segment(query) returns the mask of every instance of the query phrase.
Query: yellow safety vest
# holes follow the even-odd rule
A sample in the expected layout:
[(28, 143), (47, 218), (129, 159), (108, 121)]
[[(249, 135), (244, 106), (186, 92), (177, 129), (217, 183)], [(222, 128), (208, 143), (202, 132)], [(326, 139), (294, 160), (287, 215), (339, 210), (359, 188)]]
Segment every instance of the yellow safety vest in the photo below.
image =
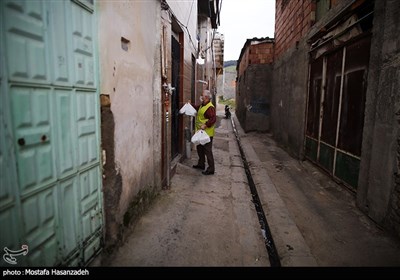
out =
[[(206, 123), (209, 120), (207, 119), (206, 119), (204, 115), (208, 108), (212, 106), (213, 108), (214, 106), (211, 101), (210, 102), (205, 105), (206, 106), (200, 105), (197, 115), (196, 120), (196, 130), (197, 132), (200, 128), (201, 130), (201, 125)], [(211, 137), (213, 137), (215, 133), (215, 125), (214, 123), (211, 127), (207, 127), (205, 130), (207, 134)]]

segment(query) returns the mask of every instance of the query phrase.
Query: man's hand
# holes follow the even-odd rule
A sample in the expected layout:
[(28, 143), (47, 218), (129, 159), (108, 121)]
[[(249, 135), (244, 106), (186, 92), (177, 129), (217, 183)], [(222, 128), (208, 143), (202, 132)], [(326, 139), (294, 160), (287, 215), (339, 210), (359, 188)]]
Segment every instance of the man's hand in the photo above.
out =
[(208, 127), (204, 124), (202, 124), (201, 127), (202, 130), (206, 129)]

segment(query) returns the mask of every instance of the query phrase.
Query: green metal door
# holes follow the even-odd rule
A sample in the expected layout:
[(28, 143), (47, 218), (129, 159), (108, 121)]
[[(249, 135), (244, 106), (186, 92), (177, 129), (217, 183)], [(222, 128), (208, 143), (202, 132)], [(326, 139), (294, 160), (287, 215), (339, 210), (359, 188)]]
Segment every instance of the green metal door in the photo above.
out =
[[(1, 107), (0, 165), (1, 169), (0, 208), (0, 249), (19, 250), (26, 244), (29, 250), (27, 254), (16, 257), (16, 265), (40, 266), (67, 265), (85, 265), (100, 249), (103, 224), (99, 140), (99, 101), (97, 88), (94, 13), (93, 0), (65, 1), (8, 1), (1, 1)], [(1, 265), (13, 265), (3, 259)]]
[(332, 52), (319, 57), (311, 62), (310, 80), (305, 147), (305, 156), (355, 191), (357, 190), (361, 156), (362, 137), (364, 122), (365, 101), (367, 88), (367, 78), (371, 40), (370, 36), (364, 36)]

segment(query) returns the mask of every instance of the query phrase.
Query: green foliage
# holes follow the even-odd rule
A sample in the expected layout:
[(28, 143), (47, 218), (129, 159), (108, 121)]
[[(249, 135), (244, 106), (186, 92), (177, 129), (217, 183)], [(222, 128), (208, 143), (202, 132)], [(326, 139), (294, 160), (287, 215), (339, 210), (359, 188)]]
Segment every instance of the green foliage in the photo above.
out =
[(236, 66), (228, 66), (230, 67), (225, 67), (224, 70), (226, 73), (236, 73)]
[(237, 62), (236, 60), (230, 60), (228, 61), (224, 61), (224, 68), (231, 66), (235, 66), (236, 68)]

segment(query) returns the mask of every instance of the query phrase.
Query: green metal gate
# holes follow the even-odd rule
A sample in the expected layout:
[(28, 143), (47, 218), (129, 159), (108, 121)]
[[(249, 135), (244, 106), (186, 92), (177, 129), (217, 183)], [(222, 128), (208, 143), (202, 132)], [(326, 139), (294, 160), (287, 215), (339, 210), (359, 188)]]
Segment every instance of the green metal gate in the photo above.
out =
[[(103, 223), (99, 141), (100, 137), (99, 105), (96, 64), (94, 10), (93, 0), (57, 1), (7, 1), (1, 1), (1, 46), (0, 153), (1, 180), (0, 193), (0, 249), (21, 250), (23, 245), (28, 245), (28, 254), (15, 257), (17, 265), (29, 266), (84, 265), (100, 250)], [(1, 265), (11, 265), (2, 256)]]

